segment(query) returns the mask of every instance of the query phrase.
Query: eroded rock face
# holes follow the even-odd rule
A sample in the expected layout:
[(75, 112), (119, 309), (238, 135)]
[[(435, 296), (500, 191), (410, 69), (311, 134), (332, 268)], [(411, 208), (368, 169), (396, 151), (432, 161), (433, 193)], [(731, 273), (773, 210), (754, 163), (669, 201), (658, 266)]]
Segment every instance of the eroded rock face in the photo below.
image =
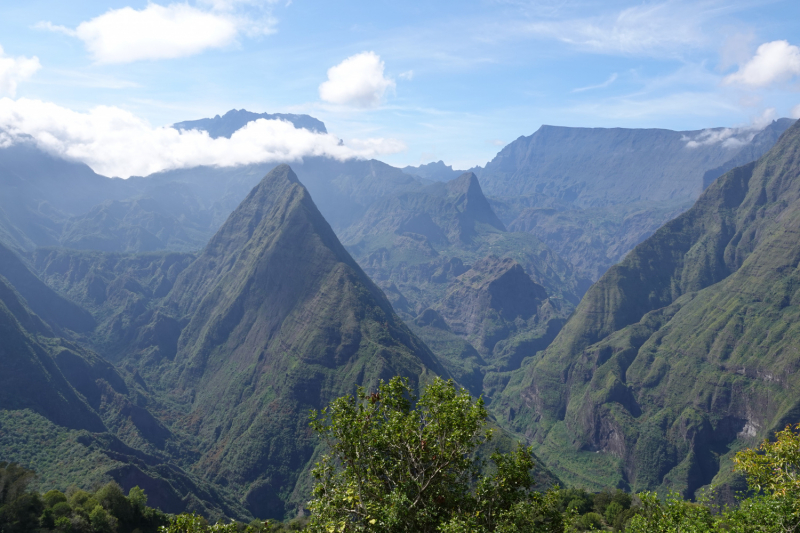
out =
[(535, 317), (543, 303), (547, 300), (547, 293), (543, 287), (532, 280), (514, 259), (490, 256), (475, 263), (472, 268), (455, 279), (451, 285), (440, 307), (440, 312), (455, 334), (468, 338), (476, 338), (485, 353), (491, 353), (498, 341), (507, 338), (511, 332)]

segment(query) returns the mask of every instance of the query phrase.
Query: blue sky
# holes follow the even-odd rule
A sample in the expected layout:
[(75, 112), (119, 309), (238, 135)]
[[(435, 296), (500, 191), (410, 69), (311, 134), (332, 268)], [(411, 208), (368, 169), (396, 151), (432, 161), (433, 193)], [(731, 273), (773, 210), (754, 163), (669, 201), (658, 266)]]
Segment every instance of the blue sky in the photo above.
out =
[[(83, 161), (108, 174), (141, 173), (195, 162), (195, 152), (244, 152), (265, 135), (286, 136), (281, 128), (255, 132), (241, 145), (185, 146), (190, 141), (153, 133), (160, 126), (243, 108), (253, 111), (307, 113), (318, 118), (352, 150), (339, 156), (373, 156), (395, 165), (418, 164), (440, 159), (459, 168), (486, 163), (503, 145), (546, 124), (597, 127), (654, 127), (680, 130), (757, 125), (772, 117), (800, 115), (800, 1), (704, 1), (653, 2), (544, 0), (422, 1), (391, 2), (382, 0), (356, 2), (296, 0), (89, 1), (74, 3), (47, 0), (7, 1), (0, 6), (0, 127), (32, 135), (58, 153)], [(144, 157), (160, 148), (161, 154), (151, 166), (116, 167), (107, 159)], [(301, 154), (330, 153), (329, 142), (297, 137)], [(107, 139), (131, 135), (138, 154), (125, 154), (117, 144), (109, 148)], [(86, 140), (90, 129), (103, 132), (103, 138)], [(283, 144), (269, 153), (290, 150)]]

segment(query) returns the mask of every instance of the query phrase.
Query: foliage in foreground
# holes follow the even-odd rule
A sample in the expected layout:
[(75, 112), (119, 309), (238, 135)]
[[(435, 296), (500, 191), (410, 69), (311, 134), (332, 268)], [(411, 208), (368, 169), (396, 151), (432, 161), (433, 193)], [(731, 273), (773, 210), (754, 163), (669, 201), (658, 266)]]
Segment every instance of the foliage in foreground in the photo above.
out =
[(673, 493), (662, 500), (649, 491), (633, 497), (619, 490), (590, 494), (581, 489), (551, 489), (545, 493), (531, 492), (533, 457), (530, 450), (520, 447), (512, 454), (493, 453), (490, 465), (476, 455), (477, 448), (492, 438), (484, 428), (486, 413), (481, 400), (473, 402), (466, 391), (440, 379), (431, 384), (416, 402), (406, 380), (397, 378), (381, 385), (378, 393), (339, 398), (321, 413), (313, 413), (311, 425), (327, 439), (331, 450), (313, 470), (318, 482), (309, 506), (313, 515), (285, 523), (253, 521), (249, 525), (237, 522), (210, 524), (201, 516), (185, 514), (170, 517), (146, 506), (146, 494), (135, 486), (126, 497), (118, 485), (111, 483), (92, 493), (77, 489), (39, 494), (26, 489), (35, 474), (13, 463), (0, 462), (0, 533), (270, 533), (284, 531), (328, 532), (559, 533), (586, 531), (624, 531), (630, 533), (783, 533), (800, 531), (800, 424), (776, 433), (774, 441), (764, 441), (759, 448), (739, 452), (734, 460), (736, 469), (746, 475), (752, 494), (733, 508), (715, 509), (704, 501), (690, 502)]
[(58, 490), (51, 490), (43, 494), (28, 490), (28, 486), (36, 474), (14, 463), (0, 462), (0, 533), (56, 532), (63, 533), (140, 533), (155, 532), (158, 527), (167, 524), (167, 516), (160, 511), (146, 506), (147, 498), (142, 488), (133, 487), (126, 497), (119, 485), (112, 482), (93, 492), (72, 488), (63, 493)]
[(696, 533), (715, 532), (746, 533), (787, 533), (800, 530), (800, 423), (794, 429), (790, 426), (777, 433), (774, 441), (764, 441), (757, 450), (750, 449), (737, 453), (734, 460), (735, 468), (746, 475), (749, 487), (754, 495), (740, 501), (737, 507), (715, 514), (705, 502), (697, 503), (688, 502), (672, 493), (664, 502), (660, 502), (653, 493), (639, 494), (642, 505), (642, 511), (632, 519), (626, 531), (633, 533), (670, 533), (675, 532)]
[(468, 392), (455, 386), (452, 381), (434, 380), (417, 400), (407, 379), (397, 377), (380, 385), (378, 392), (368, 394), (360, 388), (356, 395), (339, 398), (320, 413), (312, 412), (311, 425), (327, 441), (330, 451), (312, 470), (317, 482), (309, 507), (312, 513), (309, 530), (315, 532), (352, 532), (371, 531), (394, 532), (531, 531), (554, 532), (563, 530), (564, 515), (559, 511), (557, 494), (553, 491), (544, 494), (530, 491), (534, 481), (530, 473), (535, 464), (531, 450), (520, 446), (511, 454), (492, 453), (490, 465), (476, 455), (477, 449), (491, 439), (492, 433), (484, 428), (487, 415), (482, 399), (473, 402)]

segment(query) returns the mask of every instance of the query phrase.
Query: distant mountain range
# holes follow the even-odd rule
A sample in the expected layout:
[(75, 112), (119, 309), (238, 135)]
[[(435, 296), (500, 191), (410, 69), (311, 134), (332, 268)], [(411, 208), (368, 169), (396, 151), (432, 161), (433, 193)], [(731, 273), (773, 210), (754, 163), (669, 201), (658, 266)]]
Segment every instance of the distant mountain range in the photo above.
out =
[(720, 128), (700, 131), (677, 131), (650, 129), (542, 127), (531, 136), (521, 137), (507, 146), (482, 169), (474, 169), (496, 210), (509, 229), (533, 233), (575, 267), (577, 272), (594, 280), (662, 225), (690, 207), (700, 194), (715, 178), (734, 167), (757, 159), (769, 150), (781, 135), (794, 121), (790, 119), (779, 119), (762, 130), (728, 130)]

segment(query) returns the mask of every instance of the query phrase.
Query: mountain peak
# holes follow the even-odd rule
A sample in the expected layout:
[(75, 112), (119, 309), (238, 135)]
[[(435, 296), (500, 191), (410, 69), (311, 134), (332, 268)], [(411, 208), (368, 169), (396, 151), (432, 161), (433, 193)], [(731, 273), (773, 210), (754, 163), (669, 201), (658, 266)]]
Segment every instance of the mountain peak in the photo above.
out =
[(483, 192), (477, 177), (473, 172), (466, 172), (457, 178), (446, 183), (445, 186), (448, 198), (453, 200), (454, 204), (461, 212), (463, 221), (474, 226), (475, 223), (483, 223), (502, 231), (507, 230), (493, 211)]
[(416, 384), (431, 372), (447, 375), (428, 348), (413, 335), (393, 311), (390, 302), (348, 254), (290, 167), (282, 164), (266, 175), (230, 216), (194, 263), (180, 274), (170, 295), (169, 310), (188, 323), (181, 332), (173, 365), (162, 379), (167, 390), (182, 398), (189, 397), (192, 411), (186, 419), (208, 445), (200, 462), (200, 469), (250, 488), (244, 499), (256, 516), (281, 516), (286, 512), (278, 494), (292, 494), (298, 475), (287, 475), (275, 457), (292, 457), (293, 472), (301, 472), (318, 444), (306, 430), (308, 409), (319, 409), (334, 398), (352, 392), (356, 386), (373, 387), (390, 376), (404, 375)]
[(303, 128), (316, 133), (327, 133), (324, 123), (317, 119), (308, 115), (286, 114), (253, 113), (244, 109), (237, 110), (233, 108), (222, 116), (217, 115), (212, 118), (207, 118), (180, 122), (173, 124), (173, 128), (187, 130), (195, 129), (208, 132), (212, 138), (224, 137), (230, 138), (234, 132), (240, 129), (250, 122), (261, 119), (272, 120), (284, 120), (289, 122), (299, 129)]
[[(616, 462), (616, 478), (630, 483), (633, 492), (669, 486), (688, 497), (705, 484), (720, 486), (732, 479), (716, 450), (734, 450), (768, 436), (797, 418), (795, 391), (800, 387), (796, 331), (786, 326), (796, 322), (800, 218), (800, 123), (793, 124), (763, 158), (728, 171), (711, 184), (690, 209), (663, 226), (609, 270), (588, 291), (567, 324), (541, 356), (529, 364), (494, 401), (495, 408), (501, 404), (518, 432), (531, 435), (533, 442), (549, 441), (553, 451), (570, 446), (589, 472), (602, 449), (604, 469), (612, 456)], [(764, 387), (765, 376), (780, 382), (779, 386)], [(583, 479), (581, 470), (574, 470), (575, 479)]]
[[(211, 287), (215, 286), (237, 269), (255, 269), (260, 258), (254, 252), (272, 244), (274, 239), (283, 239), (283, 232), (293, 231), (292, 222), (298, 228), (302, 227), (305, 235), (293, 243), (299, 254), (300, 249), (311, 244), (308, 239), (313, 239), (321, 248), (320, 252), (330, 256), (331, 260), (345, 263), (351, 268), (360, 270), (341, 244), (324, 218), (319, 212), (307, 191), (289, 165), (281, 164), (268, 173), (251, 191), (212, 238), (198, 259), (176, 283), (189, 289), (175, 291), (173, 301), (183, 313), (190, 313), (199, 306)], [(193, 271), (198, 269), (204, 270), (203, 274)]]
[(416, 167), (408, 166), (402, 168), (402, 171), (407, 174), (435, 181), (444, 182), (451, 180), (459, 176), (463, 171), (453, 169), (452, 165), (447, 165), (441, 160), (438, 161), (420, 165)]

